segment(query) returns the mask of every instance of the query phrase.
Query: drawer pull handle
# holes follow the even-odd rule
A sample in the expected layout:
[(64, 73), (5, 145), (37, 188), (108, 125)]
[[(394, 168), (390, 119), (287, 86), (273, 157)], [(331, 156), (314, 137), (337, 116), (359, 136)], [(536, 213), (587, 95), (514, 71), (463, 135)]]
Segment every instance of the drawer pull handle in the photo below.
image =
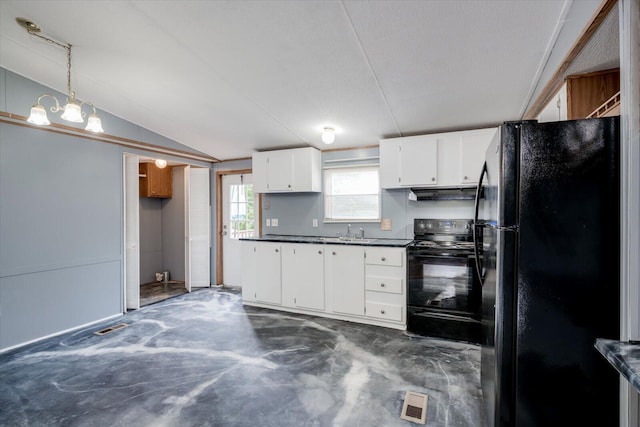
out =
[(277, 249), (275, 249), (275, 252), (279, 252), (279, 250)]
[(322, 254), (322, 251), (318, 251), (318, 254)]
[(385, 283), (381, 283), (380, 285), (383, 289), (385, 287)]
[(331, 254), (336, 255), (336, 252), (334, 251), (331, 252), (333, 253)]
[(385, 310), (381, 310), (380, 312), (383, 316), (385, 314)]
[(386, 258), (384, 257), (381, 258), (382, 261), (386, 261)]

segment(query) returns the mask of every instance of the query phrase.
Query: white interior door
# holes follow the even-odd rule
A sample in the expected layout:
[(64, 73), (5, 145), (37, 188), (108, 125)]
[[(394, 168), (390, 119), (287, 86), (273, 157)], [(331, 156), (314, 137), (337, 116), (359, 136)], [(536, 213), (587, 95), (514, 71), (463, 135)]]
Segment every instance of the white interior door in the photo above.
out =
[(187, 167), (186, 172), (189, 176), (185, 181), (189, 187), (185, 193), (187, 198), (187, 211), (186, 219), (187, 237), (186, 251), (188, 255), (188, 262), (186, 266), (187, 278), (187, 287), (189, 291), (194, 287), (210, 287), (210, 181), (208, 168)]
[(239, 239), (245, 237), (253, 237), (258, 235), (259, 211), (258, 194), (253, 193), (252, 174), (235, 174), (222, 176), (223, 195), (222, 224), (222, 232), (223, 284), (231, 286), (242, 286), (242, 251)]
[(124, 156), (124, 206), (125, 254), (124, 267), (125, 299), (124, 306), (128, 309), (140, 309), (140, 265), (139, 242), (139, 163), (138, 156), (126, 154)]

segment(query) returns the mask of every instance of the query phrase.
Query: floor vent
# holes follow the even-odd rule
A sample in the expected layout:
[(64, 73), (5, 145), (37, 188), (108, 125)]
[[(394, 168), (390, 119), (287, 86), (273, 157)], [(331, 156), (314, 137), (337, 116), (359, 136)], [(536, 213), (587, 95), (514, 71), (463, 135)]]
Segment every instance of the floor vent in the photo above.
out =
[(418, 393), (407, 391), (405, 397), (401, 415), (401, 419), (420, 424), (426, 424), (426, 411), (428, 396)]
[(117, 324), (101, 330), (94, 333), (97, 335), (101, 335), (99, 336), (105, 335), (110, 333), (127, 327), (129, 325), (122, 323), (121, 324)]

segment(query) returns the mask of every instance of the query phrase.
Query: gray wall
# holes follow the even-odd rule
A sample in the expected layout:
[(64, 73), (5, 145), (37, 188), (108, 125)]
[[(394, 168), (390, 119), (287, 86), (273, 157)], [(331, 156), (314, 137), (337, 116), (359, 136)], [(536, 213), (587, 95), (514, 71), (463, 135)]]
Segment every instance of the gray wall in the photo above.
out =
[(162, 225), (161, 229), (162, 245), (162, 271), (169, 271), (172, 280), (185, 280), (185, 180), (184, 175), (185, 171), (185, 167), (173, 167), (173, 196), (169, 199), (163, 199), (162, 206)]
[[(0, 350), (5, 349), (122, 313), (123, 237), (123, 191), (122, 168), (124, 147), (12, 124), (0, 123)], [(0, 67), (0, 110), (25, 116), (39, 95), (50, 92), (62, 99), (63, 95)], [(187, 147), (101, 111), (103, 126), (108, 134), (198, 153)], [(126, 149), (130, 153), (154, 157), (152, 153), (142, 150)], [(59, 115), (50, 114), (50, 121), (61, 123)], [(210, 163), (189, 161), (200, 166), (210, 167)], [(171, 160), (182, 160), (174, 157), (163, 156)]]
[(162, 254), (163, 250), (162, 243), (162, 206), (163, 200), (154, 198), (140, 197), (139, 222), (140, 232), (139, 236), (140, 258), (140, 280), (141, 284), (156, 282), (155, 273), (163, 271), (163, 265)]

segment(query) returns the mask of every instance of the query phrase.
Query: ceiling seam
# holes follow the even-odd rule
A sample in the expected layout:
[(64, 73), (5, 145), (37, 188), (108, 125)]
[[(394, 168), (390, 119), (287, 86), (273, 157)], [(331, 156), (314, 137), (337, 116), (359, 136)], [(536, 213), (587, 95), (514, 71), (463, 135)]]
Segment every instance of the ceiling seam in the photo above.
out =
[(299, 135), (292, 129), (270, 112), (264, 106), (231, 83), (228, 79), (224, 77), (218, 72), (194, 50), (190, 48), (190, 46), (184, 43), (172, 33), (146, 13), (140, 9), (130, 0), (129, 2), (134, 9), (147, 18), (147, 20), (154, 23), (156, 27), (164, 31), (168, 35), (177, 43), (189, 52), (215, 74), (226, 84), (233, 90), (252, 103), (273, 120), (284, 128), (301, 141), (309, 146), (313, 146), (310, 142), (306, 141), (303, 137)]
[(360, 38), (356, 30), (352, 20), (343, 0), (341, 0), (340, 3), (345, 14), (348, 22), (352, 31), (363, 56), (372, 75), (388, 112), (398, 133), (400, 137), (404, 136), (399, 126), (396, 118), (390, 106), (387, 98), (385, 93), (381, 86), (380, 82), (377, 75), (374, 70), (372, 65)]
[(520, 120), (522, 120), (531, 103), (534, 94), (541, 82), (542, 75), (549, 61), (552, 52), (558, 40), (560, 34), (563, 27), (572, 4), (574, 0), (565, 0), (564, 4), (551, 36), (548, 42), (538, 67), (534, 76), (528, 93), (522, 106), (518, 116)]

